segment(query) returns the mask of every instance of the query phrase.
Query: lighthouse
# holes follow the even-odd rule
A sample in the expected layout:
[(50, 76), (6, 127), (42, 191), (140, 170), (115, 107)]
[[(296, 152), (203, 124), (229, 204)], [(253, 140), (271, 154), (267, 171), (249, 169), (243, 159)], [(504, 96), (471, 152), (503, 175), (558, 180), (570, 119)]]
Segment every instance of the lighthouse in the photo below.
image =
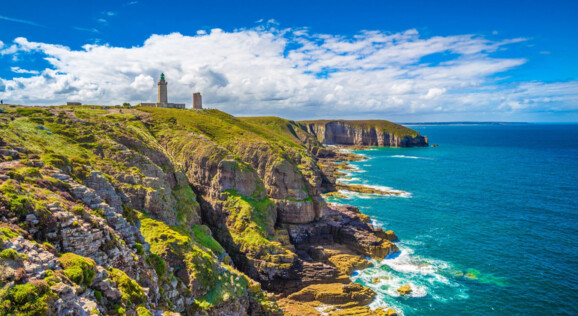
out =
[(165, 80), (164, 73), (161, 73), (160, 79), (158, 83), (158, 103), (162, 105), (166, 105), (168, 102), (167, 82)]

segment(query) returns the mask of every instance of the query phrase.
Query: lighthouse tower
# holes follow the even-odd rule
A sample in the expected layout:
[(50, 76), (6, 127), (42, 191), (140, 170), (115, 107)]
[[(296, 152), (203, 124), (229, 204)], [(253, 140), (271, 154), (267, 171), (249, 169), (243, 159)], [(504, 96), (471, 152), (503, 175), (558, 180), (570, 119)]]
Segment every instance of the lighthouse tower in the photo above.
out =
[(167, 82), (165, 80), (164, 73), (161, 73), (160, 79), (158, 83), (158, 101), (161, 105), (165, 105), (169, 102), (168, 101)]

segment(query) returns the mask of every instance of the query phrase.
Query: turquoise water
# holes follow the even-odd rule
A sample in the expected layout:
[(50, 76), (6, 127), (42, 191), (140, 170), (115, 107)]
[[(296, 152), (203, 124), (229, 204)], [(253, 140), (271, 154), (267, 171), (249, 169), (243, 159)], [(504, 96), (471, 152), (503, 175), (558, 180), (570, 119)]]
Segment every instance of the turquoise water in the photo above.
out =
[[(431, 144), (440, 144), (435, 148), (383, 148), (359, 151), (370, 160), (352, 163), (360, 170), (351, 173), (351, 182), (387, 187), (408, 192), (404, 197), (381, 197), (348, 193), (349, 200), (335, 199), (331, 201), (358, 206), (362, 212), (369, 215), (384, 229), (393, 229), (399, 237), (400, 255), (375, 263), (374, 267), (355, 273), (353, 279), (374, 289), (379, 294), (371, 306), (389, 306), (406, 315), (536, 315), (541, 314), (578, 315), (578, 125), (559, 125), (532, 124), (503, 126), (411, 126), (429, 138)], [(400, 297), (395, 290), (406, 283), (415, 290), (410, 296)], [(374, 284), (374, 277), (384, 277)]]

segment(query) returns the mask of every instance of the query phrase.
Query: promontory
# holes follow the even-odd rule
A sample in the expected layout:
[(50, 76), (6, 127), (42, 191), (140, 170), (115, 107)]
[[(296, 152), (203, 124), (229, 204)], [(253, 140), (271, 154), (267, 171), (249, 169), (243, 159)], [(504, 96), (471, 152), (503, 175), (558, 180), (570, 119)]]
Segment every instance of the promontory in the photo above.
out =
[(398, 251), (392, 233), (371, 225), (369, 218), (354, 207), (327, 204), (321, 194), (336, 190), (335, 162), (348, 158), (329, 145), (385, 146), (427, 146), (427, 139), (411, 129), (386, 121), (294, 121), (273, 117), (236, 117), (217, 110), (190, 110), (144, 107), (59, 106), (47, 107), (27, 107), (2, 105), (0, 116), (0, 314), (46, 315), (318, 315), (322, 312), (337, 315), (392, 315), (394, 311), (381, 309), (371, 311), (368, 306), (376, 294), (370, 289), (349, 280), (352, 271), (371, 265), (367, 257), (380, 259)]

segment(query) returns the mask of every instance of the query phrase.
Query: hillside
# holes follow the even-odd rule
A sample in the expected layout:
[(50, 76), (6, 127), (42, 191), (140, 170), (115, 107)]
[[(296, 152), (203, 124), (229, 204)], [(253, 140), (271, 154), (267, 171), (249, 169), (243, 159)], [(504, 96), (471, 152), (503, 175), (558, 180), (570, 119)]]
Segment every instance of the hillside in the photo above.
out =
[[(385, 232), (368, 224), (368, 218), (352, 207), (328, 206), (320, 195), (329, 177), (319, 164), (319, 158), (334, 155), (303, 123), (271, 117), (257, 118), (237, 118), (216, 110), (197, 111), (156, 108), (127, 109), (95, 107), (25, 107), (3, 106), (0, 115), (0, 231), (2, 250), (0, 257), (0, 313), (59, 314), (130, 314), (147, 315), (160, 313), (254, 315), (299, 314), (295, 307), (315, 312), (314, 306), (321, 303), (334, 305), (336, 310), (355, 310), (357, 314), (372, 313), (365, 305), (376, 295), (371, 290), (350, 282), (347, 276), (356, 267), (367, 265), (366, 257), (382, 258), (398, 249)], [(338, 299), (328, 303), (315, 295), (322, 285)]]

